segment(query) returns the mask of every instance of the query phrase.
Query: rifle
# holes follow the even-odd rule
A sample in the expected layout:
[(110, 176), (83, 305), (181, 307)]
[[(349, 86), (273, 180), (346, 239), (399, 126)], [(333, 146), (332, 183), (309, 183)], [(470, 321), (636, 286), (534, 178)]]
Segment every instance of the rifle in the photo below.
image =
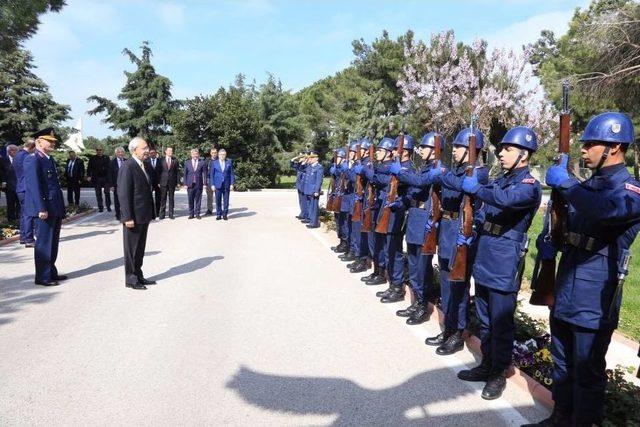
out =
[[(456, 245), (455, 254), (454, 254), (452, 267), (449, 275), (451, 281), (465, 281), (467, 275), (468, 245)], [(462, 207), (462, 214), (460, 231), (465, 238), (471, 237), (473, 233), (473, 198), (466, 193), (463, 198)], [(476, 141), (476, 137), (473, 130), (475, 116), (472, 116), (471, 127), (472, 132), (469, 137), (468, 150), (469, 162), (466, 171), (466, 177), (472, 177), (477, 157)]]
[[(544, 260), (537, 256), (531, 285), (532, 293), (529, 304), (536, 305), (554, 305), (554, 296), (556, 265), (556, 259)], [(561, 247), (564, 243), (567, 224), (567, 203), (556, 189), (552, 191), (545, 216), (545, 222), (549, 233), (544, 238), (553, 243), (555, 247)], [(570, 125), (569, 94), (569, 82), (565, 80), (562, 85), (562, 109), (559, 122), (560, 129), (559, 140), (559, 154), (569, 154)]]
[[(429, 232), (425, 236), (422, 248), (422, 253), (428, 255), (435, 255), (438, 242), (438, 225), (442, 216), (442, 209), (440, 191), (440, 184), (433, 184), (430, 197), (431, 201), (431, 212), (430, 219), (434, 225)], [(434, 160), (437, 166), (438, 161), (441, 159), (441, 145), (442, 137), (438, 132), (434, 136)]]
[[(363, 232), (371, 232), (372, 228), (373, 216), (372, 210), (375, 203), (375, 189), (371, 182), (368, 182), (367, 187), (368, 192), (367, 195), (367, 205), (364, 211), (361, 230)], [(369, 147), (368, 152), (369, 157), (372, 167), (374, 164), (374, 147), (372, 143)]]
[[(364, 190), (362, 182), (362, 178), (359, 174), (356, 177), (356, 193), (352, 217), (352, 222), (356, 223), (361, 221), (362, 211), (362, 199), (364, 194)], [(360, 144), (356, 144), (356, 164), (360, 164), (361, 161)]]
[[(326, 210), (330, 212), (335, 212), (335, 178), (333, 174), (332, 174), (327, 192), (327, 199)], [(334, 153), (332, 164), (336, 167), (336, 160), (338, 154)]]
[[(383, 207), (382, 213), (376, 225), (375, 232), (385, 234), (388, 232), (388, 228), (391, 215), (391, 210), (388, 205), (396, 201), (398, 194), (398, 188), (399, 182), (396, 176), (392, 175), (390, 179), (389, 187), (389, 191), (387, 195), (386, 207)], [(404, 133), (400, 132), (398, 139), (398, 151), (397, 158), (401, 161), (404, 149)]]
[[(334, 206), (333, 212), (341, 213), (341, 208), (343, 195), (346, 189), (346, 185), (345, 178), (346, 172), (341, 172), (338, 181), (336, 194), (334, 196)], [(344, 157), (342, 162), (348, 162), (348, 157)], [(345, 150), (348, 154), (348, 145)], [(336, 165), (336, 169), (340, 166)]]

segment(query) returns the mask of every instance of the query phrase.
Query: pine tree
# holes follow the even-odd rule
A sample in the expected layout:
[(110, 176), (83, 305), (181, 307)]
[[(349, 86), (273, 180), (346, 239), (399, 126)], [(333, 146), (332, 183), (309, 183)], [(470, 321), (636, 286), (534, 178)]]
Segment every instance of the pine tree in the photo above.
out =
[(61, 8), (65, 5), (65, 0), (4, 0), (0, 2), (0, 51), (4, 54), (8, 53), (17, 49), (21, 41), (34, 35), (39, 24), (39, 15), (48, 12), (59, 12)]

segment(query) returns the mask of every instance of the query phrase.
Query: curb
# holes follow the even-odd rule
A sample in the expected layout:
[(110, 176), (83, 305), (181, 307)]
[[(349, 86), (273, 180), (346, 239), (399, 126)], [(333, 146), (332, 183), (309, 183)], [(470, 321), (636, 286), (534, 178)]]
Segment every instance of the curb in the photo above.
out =
[[(64, 218), (62, 221), (62, 224), (67, 224), (88, 216), (90, 214), (94, 213), (95, 209), (90, 209), (90, 210), (80, 213), (68, 218)], [(19, 235), (17, 235), (6, 239), (0, 240), (0, 246), (7, 245), (19, 241)]]

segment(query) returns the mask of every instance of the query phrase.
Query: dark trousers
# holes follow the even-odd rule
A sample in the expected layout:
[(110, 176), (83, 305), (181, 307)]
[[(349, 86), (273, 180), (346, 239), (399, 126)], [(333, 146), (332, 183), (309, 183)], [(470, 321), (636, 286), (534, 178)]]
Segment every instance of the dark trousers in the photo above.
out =
[(445, 316), (445, 327), (448, 329), (466, 329), (468, 322), (470, 294), (470, 285), (469, 281), (463, 282), (451, 282), (449, 279), (449, 259), (439, 257), (440, 273), (441, 300), (441, 306)]
[(554, 360), (553, 383), (553, 397), (557, 409), (573, 414), (573, 422), (579, 425), (601, 424), (603, 418), (603, 410), (605, 390), (607, 379), (605, 372), (606, 366), (605, 358), (614, 329), (593, 330), (568, 323), (552, 316), (550, 324), (552, 337), (551, 352)]
[(79, 183), (68, 183), (67, 188), (67, 201), (69, 205), (73, 205), (72, 204), (76, 205), (76, 206), (80, 204), (80, 193), (81, 187)]
[(36, 219), (37, 236), (34, 253), (35, 267), (36, 272), (35, 277), (35, 282), (48, 282), (56, 279), (58, 272), (55, 263), (57, 259), (58, 250), (62, 217), (48, 217), (46, 220)]
[(142, 267), (146, 244), (149, 223), (145, 224), (136, 224), (133, 228), (129, 228), (123, 225), (124, 267), (125, 265), (125, 281), (129, 284), (134, 284), (144, 278)]
[(319, 226), (319, 197), (315, 197), (312, 195), (306, 195), (307, 205), (307, 214), (308, 212), (309, 225), (315, 227)]
[(117, 191), (117, 186), (115, 186), (114, 185), (113, 190), (115, 214), (117, 218), (120, 218), (121, 216), (120, 205), (118, 196)]
[[(368, 233), (369, 235), (369, 246), (371, 255), (374, 265), (384, 268), (386, 268), (387, 260), (387, 255), (385, 247), (386, 243), (386, 235), (378, 233), (372, 231)], [(372, 226), (372, 228), (375, 228), (375, 222)]]
[(433, 297), (433, 278), (432, 255), (427, 256), (423, 254), (421, 245), (407, 244), (407, 252), (409, 279), (411, 287), (416, 298), (421, 303)]
[(216, 212), (217, 216), (228, 216), (229, 205), (230, 187), (225, 185), (220, 189), (216, 188), (215, 192), (216, 204)]
[(475, 304), (479, 327), (479, 334), (481, 342), (481, 349), (483, 357), (491, 361), (492, 373), (500, 373), (510, 366), (512, 360), (514, 336), (515, 336), (514, 316), (517, 300), (517, 292), (505, 292), (489, 288), (481, 284), (475, 283)]
[(161, 203), (161, 198), (162, 194), (160, 188), (156, 186), (153, 191), (154, 195), (154, 206), (155, 216), (158, 217), (159, 215)]
[(386, 264), (387, 271), (391, 284), (397, 286), (403, 284), (404, 262), (402, 252), (402, 247), (403, 235), (400, 233), (387, 233), (389, 234), (383, 235), (386, 240), (385, 246), (386, 252)]
[(14, 221), (20, 219), (20, 202), (16, 192), (12, 190), (5, 190), (6, 197), (7, 201), (7, 221)]
[(361, 231), (361, 221), (353, 222), (353, 217), (351, 214), (349, 218), (351, 224), (350, 225), (350, 239), (349, 237), (350, 245), (350, 250), (357, 256), (361, 256), (361, 237), (360, 239), (361, 234), (360, 229)]
[(159, 216), (161, 219), (165, 217), (165, 215), (167, 208), (167, 202), (168, 204), (168, 213), (170, 217), (174, 217), (174, 206), (175, 186), (171, 186), (167, 185), (160, 188), (161, 195), (161, 199), (159, 212)]
[[(106, 202), (106, 206), (109, 210), (111, 206), (111, 201), (110, 192), (108, 189), (108, 182), (106, 177), (93, 177), (92, 179), (95, 191), (96, 198), (99, 209), (103, 209)], [(104, 204), (103, 201), (103, 192), (104, 194)]]
[(302, 218), (308, 218), (307, 213), (307, 203), (306, 198), (303, 192), (299, 190), (298, 191), (298, 199), (300, 210), (300, 214), (298, 215)]
[(199, 216), (201, 209), (201, 203), (203, 187), (201, 186), (196, 186), (192, 187), (187, 188), (188, 195), (188, 199), (189, 215), (194, 216)]
[(24, 208), (25, 202), (25, 193), (19, 193), (17, 194), (19, 201), (21, 210), (20, 217), (20, 243), (30, 243), (34, 242), (35, 218), (24, 214), (25, 210)]
[(339, 238), (345, 240), (350, 241), (351, 221), (351, 215), (347, 212), (340, 212), (335, 214), (336, 216), (337, 233)]

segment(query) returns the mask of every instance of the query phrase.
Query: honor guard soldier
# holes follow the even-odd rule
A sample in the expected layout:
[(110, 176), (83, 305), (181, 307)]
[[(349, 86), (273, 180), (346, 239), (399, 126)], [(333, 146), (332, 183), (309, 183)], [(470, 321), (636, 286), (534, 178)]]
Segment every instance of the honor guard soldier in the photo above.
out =
[(25, 195), (26, 191), (25, 187), (24, 164), (24, 160), (29, 156), (33, 156), (35, 151), (35, 142), (32, 137), (27, 141), (21, 150), (19, 150), (14, 159), (13, 165), (16, 175), (17, 182), (16, 191), (20, 205), (20, 243), (25, 245), (25, 247), (35, 247), (35, 242), (34, 234), (35, 226), (35, 218), (26, 214), (25, 199)]
[[(347, 179), (348, 163), (346, 160), (347, 153), (343, 148), (335, 149), (335, 155), (336, 161), (334, 165), (332, 165), (329, 171), (334, 180), (334, 194), (344, 199), (345, 182)], [(347, 220), (347, 212), (342, 211), (342, 202), (339, 208), (339, 212), (334, 212), (334, 218), (336, 225), (336, 232), (339, 239), (339, 243), (337, 246), (331, 247), (331, 250), (337, 253), (346, 253), (349, 249), (349, 236)]]
[[(419, 146), (419, 154), (424, 162), (424, 166), (420, 170), (415, 172), (401, 168), (398, 163), (391, 165), (391, 173), (397, 176), (399, 181), (410, 186), (407, 193), (407, 199), (411, 207), (408, 212), (405, 238), (407, 245), (407, 252), (409, 279), (414, 298), (413, 303), (406, 309), (397, 311), (396, 314), (401, 317), (408, 317), (406, 323), (412, 325), (420, 324), (428, 320), (428, 303), (433, 300), (433, 276), (432, 255), (425, 255), (422, 251), (426, 233), (426, 225), (430, 220), (431, 202), (430, 198), (431, 187), (436, 178), (442, 174), (442, 169), (439, 161), (434, 161), (436, 132), (431, 132), (424, 135)], [(445, 138), (441, 137), (440, 142)]]
[[(351, 273), (358, 273), (366, 271), (371, 264), (369, 246), (368, 232), (362, 232), (362, 224), (368, 198), (367, 189), (367, 181), (362, 169), (372, 167), (372, 159), (369, 158), (369, 148), (372, 144), (368, 137), (364, 137), (359, 142), (361, 161), (350, 170), (349, 179), (355, 183), (358, 177), (360, 177), (362, 186), (364, 191), (359, 201), (361, 205), (360, 218), (352, 218), (352, 232), (351, 237), (352, 247), (357, 257), (356, 261), (347, 265)], [(360, 196), (354, 194), (354, 204)]]
[(319, 200), (323, 178), (323, 167), (318, 162), (318, 154), (312, 150), (308, 157), (309, 166), (305, 175), (304, 189), (304, 193), (307, 200), (307, 210), (309, 219), (308, 228), (319, 228)]
[(25, 156), (24, 163), (25, 193), (25, 202), (26, 214), (36, 219), (36, 241), (34, 254), (35, 266), (35, 284), (45, 286), (57, 286), (61, 280), (66, 280), (66, 276), (58, 274), (55, 264), (57, 258), (61, 225), (65, 212), (64, 200), (58, 177), (56, 165), (50, 154), (55, 148), (56, 137), (52, 128), (46, 128), (33, 134), (36, 144), (35, 156)]
[(409, 171), (414, 171), (411, 161), (414, 145), (414, 138), (407, 133), (404, 137), (404, 144), (402, 158), (398, 158), (399, 137), (395, 139), (391, 155), (398, 160), (389, 163), (387, 168), (380, 172), (387, 175), (387, 186), (380, 193), (380, 198), (384, 204), (378, 215), (378, 222), (385, 207), (389, 208), (391, 212), (388, 227), (384, 236), (384, 249), (386, 253), (386, 269), (389, 280), (389, 286), (387, 290), (377, 293), (382, 303), (390, 303), (403, 301), (405, 293), (403, 288), (404, 280), (403, 240), (405, 216), (407, 207), (405, 198), (408, 189), (407, 185), (400, 183), (398, 187), (398, 198), (393, 202), (387, 205), (387, 196), (390, 190), (391, 180), (390, 181), (392, 167), (399, 162), (400, 168)]
[[(364, 175), (371, 185), (371, 189), (375, 192), (374, 206), (371, 208), (372, 224), (371, 230), (368, 234), (368, 244), (374, 268), (372, 273), (360, 279), (365, 282), (365, 284), (373, 286), (387, 283), (386, 264), (386, 252), (384, 251), (385, 235), (375, 232), (379, 212), (381, 207), (387, 201), (382, 199), (381, 194), (382, 190), (388, 185), (390, 178), (388, 170), (392, 161), (392, 153), (395, 142), (393, 138), (385, 137), (377, 144), (374, 161), (367, 167), (363, 168)], [(379, 292), (375, 295), (379, 296), (383, 292)]]
[[(445, 172), (437, 181), (441, 186), (442, 217), (438, 225), (438, 261), (440, 268), (441, 307), (445, 317), (445, 323), (443, 332), (436, 336), (427, 338), (425, 344), (432, 346), (437, 346), (436, 353), (440, 355), (450, 355), (464, 348), (463, 332), (468, 323), (469, 298), (469, 274), (464, 282), (449, 281), (450, 266), (456, 253), (457, 239), (461, 226), (461, 213), (463, 197), (462, 183), (468, 164), (468, 151), (470, 135), (474, 134), (476, 139), (476, 150), (482, 150), (485, 136), (478, 129), (465, 128), (458, 133), (452, 143), (452, 169)], [(488, 172), (484, 166), (476, 169), (479, 182), (485, 185), (488, 181)], [(470, 250), (467, 265), (471, 266), (474, 252)], [(428, 221), (425, 232), (429, 232), (433, 225)], [(471, 242), (461, 242), (468, 246)]]
[(614, 330), (618, 324), (622, 293), (621, 287), (626, 274), (629, 250), (640, 228), (640, 183), (633, 179), (625, 167), (625, 153), (634, 140), (633, 124), (627, 115), (617, 112), (606, 112), (596, 116), (589, 121), (581, 138), (583, 162), (593, 172), (592, 177), (581, 183), (566, 171), (568, 157), (561, 155), (560, 165), (549, 167), (545, 183), (561, 193), (569, 208), (563, 247), (556, 248), (544, 238), (548, 230), (543, 231), (537, 243), (547, 259), (555, 258), (555, 249), (561, 250), (555, 284), (555, 301), (551, 313), (551, 352), (554, 360), (553, 387), (554, 410), (550, 418), (536, 425), (541, 426), (581, 426), (602, 425), (606, 379), (606, 362), (605, 357)]
[(505, 372), (511, 364), (515, 334), (514, 316), (528, 242), (527, 231), (540, 205), (542, 192), (540, 184), (529, 172), (529, 159), (537, 148), (537, 136), (529, 127), (519, 126), (511, 129), (505, 134), (500, 144), (501, 149), (498, 156), (504, 174), (489, 184), (483, 186), (478, 182), (477, 173), (463, 178), (462, 189), (483, 204), (482, 211), (483, 222), (475, 232), (477, 236), (476, 256), (472, 269), (475, 285), (475, 303), (481, 343), (482, 361), (480, 365), (470, 370), (463, 370), (458, 373), (459, 378), (466, 381), (487, 381), (482, 393), (483, 399), (492, 400), (501, 396), (506, 384)]
[(355, 197), (355, 175), (352, 170), (355, 162), (356, 154), (356, 150), (358, 150), (358, 141), (354, 140), (349, 144), (347, 158), (342, 164), (347, 166), (343, 176), (343, 183), (344, 189), (340, 209), (345, 218), (342, 232), (346, 233), (349, 246), (347, 252), (339, 257), (340, 261), (351, 262), (357, 260), (357, 238), (354, 239), (353, 230), (353, 212)]
[(306, 168), (306, 154), (302, 153), (292, 159), (290, 163), (291, 167), (296, 171), (296, 187), (298, 195), (298, 199), (300, 211), (299, 215), (296, 216), (296, 218), (301, 220), (306, 218), (306, 205), (307, 207), (306, 199), (304, 193), (304, 176)]

